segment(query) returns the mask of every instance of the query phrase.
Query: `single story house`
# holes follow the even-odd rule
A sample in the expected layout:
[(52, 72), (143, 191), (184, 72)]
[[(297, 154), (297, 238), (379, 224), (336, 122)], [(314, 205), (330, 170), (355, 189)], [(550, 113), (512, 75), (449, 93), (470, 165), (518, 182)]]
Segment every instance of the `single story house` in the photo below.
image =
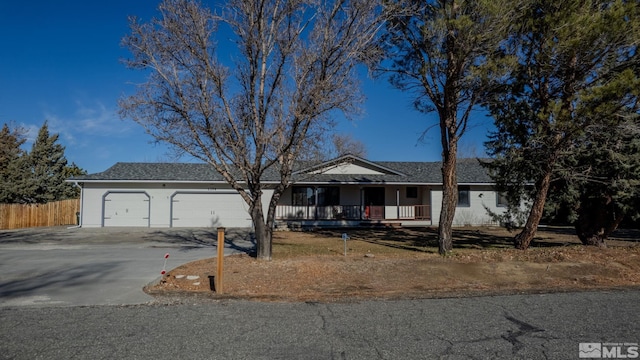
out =
[[(442, 197), (441, 162), (385, 162), (371, 161), (355, 156), (347, 155), (318, 165), (300, 169), (294, 173), (294, 181), (279, 200), (276, 213), (276, 227), (328, 226), (356, 226), (387, 223), (403, 226), (429, 226), (438, 224)], [(76, 177), (66, 181), (77, 183), (81, 188), (81, 203), (80, 226), (86, 227), (252, 227), (247, 204), (210, 165), (191, 163), (118, 163), (103, 172)], [(457, 170), (459, 199), (454, 221), (455, 225), (497, 225), (488, 214), (487, 209), (495, 213), (504, 212), (507, 200), (494, 190), (492, 182), (485, 169), (475, 160), (459, 161)], [(262, 180), (266, 187), (264, 195), (270, 198), (269, 184), (277, 183), (277, 178), (268, 175)]]

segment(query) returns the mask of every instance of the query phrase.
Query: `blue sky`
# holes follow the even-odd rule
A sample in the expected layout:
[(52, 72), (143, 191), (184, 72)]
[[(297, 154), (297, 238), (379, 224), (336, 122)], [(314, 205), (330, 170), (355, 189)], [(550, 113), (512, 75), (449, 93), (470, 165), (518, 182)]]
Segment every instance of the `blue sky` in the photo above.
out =
[[(65, 146), (67, 159), (91, 173), (103, 171), (117, 162), (147, 162), (170, 161), (165, 146), (154, 143), (138, 124), (118, 116), (117, 102), (119, 98), (134, 91), (133, 83), (142, 81), (142, 74), (124, 67), (120, 60), (128, 56), (128, 51), (120, 46), (120, 41), (128, 31), (127, 17), (131, 15), (147, 20), (154, 16), (159, 0), (61, 1), (24, 1), (0, 1), (0, 123), (12, 123), (29, 129), (28, 150), (42, 123), (47, 119), (51, 133), (60, 133), (60, 143)], [(410, 96), (392, 88), (384, 78), (375, 80), (363, 78), (364, 92), (367, 98), (364, 108), (365, 113), (355, 122), (339, 121), (338, 130), (364, 143), (367, 149), (367, 158), (374, 161), (440, 161), (439, 129), (435, 127), (429, 131), (423, 144), (418, 142), (419, 135), (437, 120), (434, 114), (427, 116), (412, 109)], [(480, 113), (472, 118), (473, 128), (464, 136), (460, 147), (463, 153), (482, 155), (487, 129), (491, 127), (491, 120)]]

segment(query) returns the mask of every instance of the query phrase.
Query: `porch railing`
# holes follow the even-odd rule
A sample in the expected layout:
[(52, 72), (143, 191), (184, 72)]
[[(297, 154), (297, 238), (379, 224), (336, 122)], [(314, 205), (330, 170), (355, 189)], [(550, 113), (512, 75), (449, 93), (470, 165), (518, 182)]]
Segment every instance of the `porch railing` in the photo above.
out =
[(401, 206), (397, 207), (398, 218), (403, 219), (426, 220), (430, 220), (431, 216), (430, 207), (429, 205), (415, 205), (411, 206)]
[(367, 219), (374, 220), (394, 219), (413, 220), (430, 220), (431, 214), (429, 205), (378, 206), (363, 207), (359, 205), (314, 206), (278, 205), (276, 209), (276, 219), (283, 220), (363, 220)]
[(361, 219), (361, 207), (357, 205), (316, 206), (278, 205), (276, 209), (276, 219), (317, 220), (357, 220)]

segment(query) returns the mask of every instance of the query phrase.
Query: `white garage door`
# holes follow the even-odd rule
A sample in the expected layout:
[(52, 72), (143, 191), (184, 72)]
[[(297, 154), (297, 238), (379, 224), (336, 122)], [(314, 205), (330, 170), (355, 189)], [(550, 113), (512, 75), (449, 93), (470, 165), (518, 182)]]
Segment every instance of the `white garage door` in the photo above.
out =
[(172, 216), (171, 227), (251, 227), (251, 220), (248, 211), (248, 207), (238, 193), (177, 193), (173, 195), (172, 204)]
[(103, 216), (103, 226), (108, 227), (117, 227), (121, 226), (136, 227), (149, 227), (149, 213), (150, 209), (149, 196), (145, 193), (121, 193), (115, 192), (106, 194), (103, 200), (104, 202), (103, 207), (104, 211)]

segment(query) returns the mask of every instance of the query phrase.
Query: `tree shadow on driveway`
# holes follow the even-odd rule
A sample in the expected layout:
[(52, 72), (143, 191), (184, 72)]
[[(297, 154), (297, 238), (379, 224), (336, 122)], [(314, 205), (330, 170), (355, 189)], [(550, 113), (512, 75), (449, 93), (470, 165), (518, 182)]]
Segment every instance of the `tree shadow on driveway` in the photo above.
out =
[(13, 245), (18, 244), (37, 244), (45, 242), (68, 243), (72, 242), (78, 235), (65, 227), (43, 227), (41, 228), (31, 228), (7, 230), (0, 230), (0, 244), (4, 245), (9, 244)]
[[(171, 244), (180, 245), (180, 251), (186, 251), (198, 248), (207, 247), (216, 248), (218, 233), (216, 229), (200, 228), (195, 229), (161, 230), (150, 232), (147, 237), (147, 240)], [(251, 255), (255, 253), (256, 244), (255, 235), (250, 229), (230, 229), (225, 232), (225, 240), (224, 238), (225, 247), (232, 249), (234, 252), (243, 253)]]
[(30, 277), (0, 282), (0, 298), (13, 298), (28, 295), (36, 291), (46, 289), (66, 288), (99, 283), (104, 283), (109, 279), (104, 275), (114, 268), (118, 267), (121, 262), (117, 261), (104, 262), (80, 265), (36, 274)]
[[(35, 228), (11, 230), (0, 230), (0, 245), (35, 245), (39, 244), (58, 245), (100, 245), (164, 243), (178, 246), (181, 251), (186, 251), (199, 248), (208, 247), (215, 248), (217, 244), (217, 228), (129, 228), (125, 227), (115, 228), (79, 228), (57, 227), (44, 227), (42, 228)], [(250, 228), (227, 228), (225, 234), (225, 241), (226, 247), (238, 252), (250, 254), (254, 253), (256, 244), (254, 233)]]

